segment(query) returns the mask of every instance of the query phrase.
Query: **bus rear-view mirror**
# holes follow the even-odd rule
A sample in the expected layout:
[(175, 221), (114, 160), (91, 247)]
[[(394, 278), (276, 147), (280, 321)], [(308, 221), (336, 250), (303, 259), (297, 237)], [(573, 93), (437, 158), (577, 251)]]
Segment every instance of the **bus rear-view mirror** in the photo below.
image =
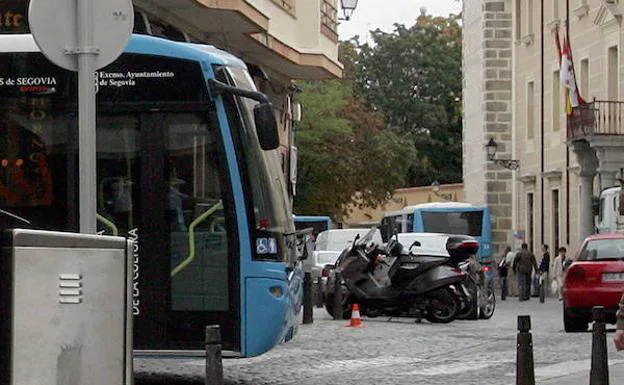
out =
[(257, 131), (257, 133), (260, 145), (263, 150), (272, 150), (278, 148), (279, 144), (279, 137), (277, 123), (273, 110), (272, 103), (263, 102), (258, 104), (254, 108), (254, 119)]

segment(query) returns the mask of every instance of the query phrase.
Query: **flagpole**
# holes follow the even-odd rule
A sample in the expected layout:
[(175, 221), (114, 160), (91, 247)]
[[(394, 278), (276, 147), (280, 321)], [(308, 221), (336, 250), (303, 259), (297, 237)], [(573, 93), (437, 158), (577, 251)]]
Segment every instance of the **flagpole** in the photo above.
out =
[[(566, 244), (569, 248), (570, 240), (570, 148), (566, 143), (566, 157), (565, 161), (566, 182)], [(565, 25), (566, 35), (569, 35), (569, 12), (570, 14), (569, 0), (566, 0), (566, 6)], [(566, 116), (566, 137), (567, 135), (567, 114)]]
[(544, 158), (545, 154), (544, 147), (544, 135), (545, 131), (544, 126), (544, 51), (544, 0), (540, 0), (540, 37), (541, 35), (540, 43), (541, 59), (540, 84), (541, 92), (540, 99), (541, 106), (540, 113), (541, 127), (540, 150), (541, 154), (540, 158), (540, 178), (541, 182), (540, 185), (541, 197), (540, 201), (541, 223), (541, 229), (540, 236), (542, 246), (545, 242), (544, 235), (545, 237), (544, 221), (545, 216), (544, 209), (545, 206), (544, 201), (544, 171), (545, 163)]

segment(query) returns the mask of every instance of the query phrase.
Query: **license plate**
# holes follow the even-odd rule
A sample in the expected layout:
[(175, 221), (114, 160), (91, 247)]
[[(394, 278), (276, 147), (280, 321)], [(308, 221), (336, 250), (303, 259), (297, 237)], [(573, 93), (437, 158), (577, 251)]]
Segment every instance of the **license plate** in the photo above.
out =
[(624, 272), (619, 272), (621, 273), (603, 273), (603, 281), (608, 282), (617, 282), (624, 281)]

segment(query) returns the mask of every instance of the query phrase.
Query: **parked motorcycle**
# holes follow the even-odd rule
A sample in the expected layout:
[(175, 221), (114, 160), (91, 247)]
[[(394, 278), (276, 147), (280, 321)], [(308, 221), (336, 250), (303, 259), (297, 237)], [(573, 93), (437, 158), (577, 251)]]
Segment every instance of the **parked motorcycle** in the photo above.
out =
[(490, 319), (494, 313), (496, 303), (494, 290), (491, 284), (487, 280), (484, 268), (474, 257), (470, 258), (460, 263), (459, 268), (466, 273), (467, 277), (460, 285), (457, 290), (460, 298), (460, 308), (457, 319)]
[[(363, 238), (356, 237), (351, 247), (344, 250), (339, 257), (334, 268), (341, 278), (339, 283), (342, 296), (342, 317), (346, 319), (350, 318), (351, 304), (358, 303), (362, 314), (369, 317), (384, 316), (397, 317), (402, 316), (423, 317), (433, 323), (448, 323), (455, 319), (460, 308), (459, 299), (451, 287), (460, 283), (466, 278), (466, 274), (457, 267), (449, 265), (449, 256), (434, 256), (414, 254), (407, 250), (393, 237), (385, 246), (370, 243), (374, 228), (367, 234)], [(466, 252), (468, 246), (475, 246), (472, 238), (461, 236), (450, 236), (447, 245), (450, 258), (457, 263), (468, 258), (470, 254)], [(325, 304), (327, 310), (333, 317), (333, 302), (336, 282), (331, 280)]]

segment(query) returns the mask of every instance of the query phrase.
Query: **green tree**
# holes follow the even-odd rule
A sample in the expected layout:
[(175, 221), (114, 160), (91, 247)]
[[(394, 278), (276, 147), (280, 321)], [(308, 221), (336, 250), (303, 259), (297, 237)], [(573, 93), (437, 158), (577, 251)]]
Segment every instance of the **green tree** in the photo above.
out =
[(385, 123), (381, 113), (372, 110), (364, 98), (353, 96), (350, 84), (353, 74), (346, 63), (344, 80), (305, 82), (301, 84), (303, 91), (299, 98), (304, 108), (303, 120), (296, 125), (295, 137), (299, 152), (297, 192), (295, 199), (295, 213), (311, 215), (329, 215), (338, 220), (348, 213), (347, 206), (366, 207), (375, 207), (386, 200), (395, 189), (405, 184), (407, 173), (405, 163), (410, 164), (416, 156), (412, 143), (404, 143), (401, 137), (395, 133), (384, 129)]
[(383, 111), (387, 126), (403, 137), (405, 141), (412, 140), (418, 155), (417, 160), (409, 166), (409, 185), (428, 185), (434, 180), (446, 183), (461, 181), (462, 147), (461, 95), (462, 85), (461, 58), (461, 27), (459, 23), (459, 16), (435, 17), (428, 15), (423, 10), (414, 25), (408, 28), (397, 23), (393, 32), (371, 31), (373, 44), (360, 44), (356, 38), (351, 43), (355, 45), (357, 54), (352, 56), (355, 63), (355, 74), (352, 80), (356, 95), (365, 97), (374, 110)]

